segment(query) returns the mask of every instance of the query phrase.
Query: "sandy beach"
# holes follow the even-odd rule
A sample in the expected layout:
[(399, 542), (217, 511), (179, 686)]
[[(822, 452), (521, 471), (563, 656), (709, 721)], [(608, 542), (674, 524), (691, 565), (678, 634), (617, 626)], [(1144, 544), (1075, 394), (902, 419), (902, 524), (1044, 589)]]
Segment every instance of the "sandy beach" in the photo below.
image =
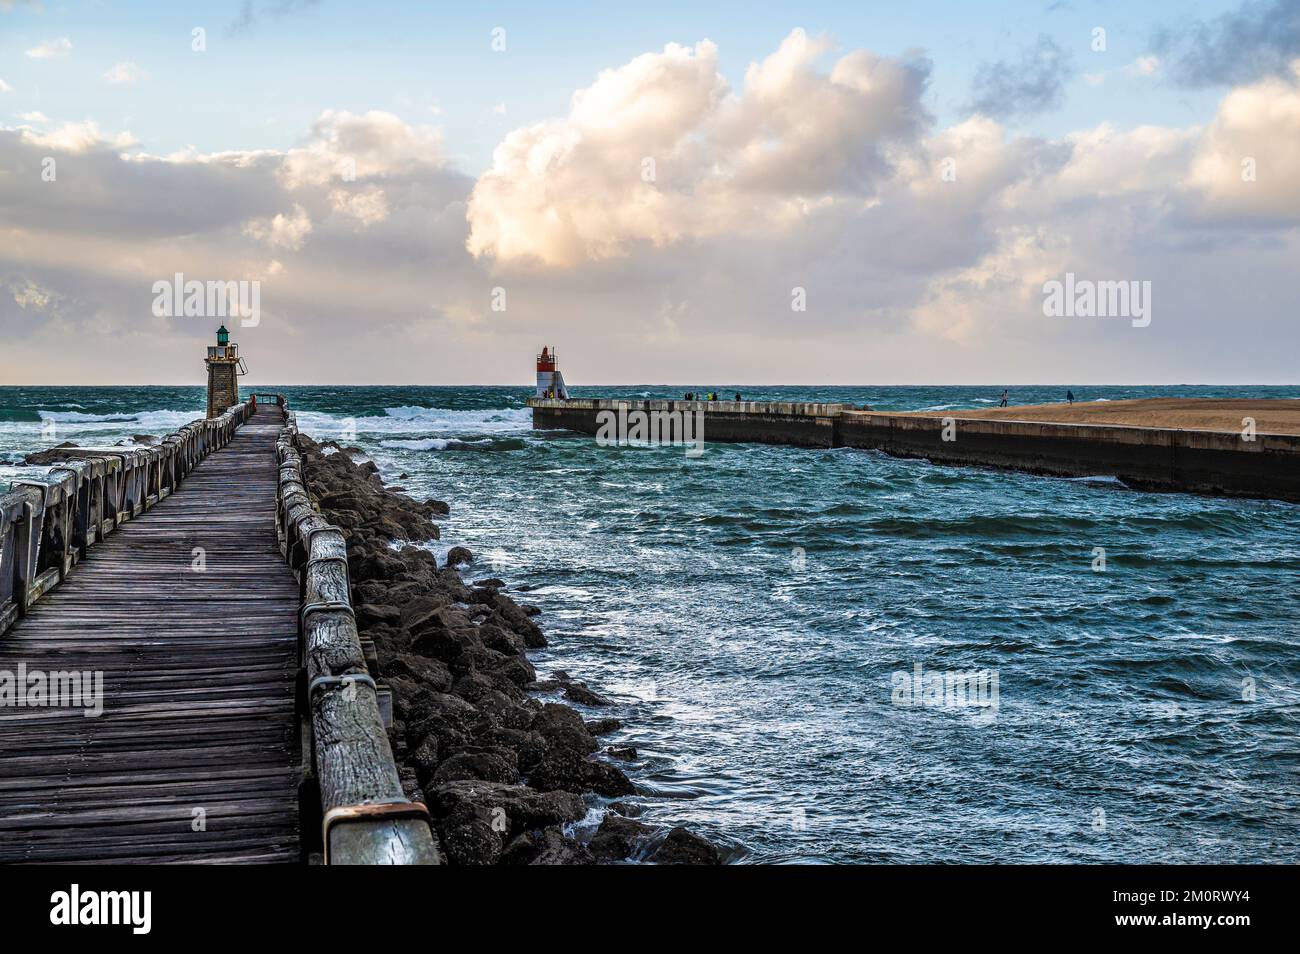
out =
[(961, 419), (992, 419), (1080, 424), (1117, 425), (1214, 431), (1238, 433), (1242, 430), (1244, 417), (1254, 418), (1257, 433), (1300, 435), (1300, 400), (1211, 399), (1159, 398), (1121, 401), (1076, 402), (1073, 406), (1063, 403), (1014, 406), (973, 410), (877, 413), (898, 413), (902, 416), (953, 417)]

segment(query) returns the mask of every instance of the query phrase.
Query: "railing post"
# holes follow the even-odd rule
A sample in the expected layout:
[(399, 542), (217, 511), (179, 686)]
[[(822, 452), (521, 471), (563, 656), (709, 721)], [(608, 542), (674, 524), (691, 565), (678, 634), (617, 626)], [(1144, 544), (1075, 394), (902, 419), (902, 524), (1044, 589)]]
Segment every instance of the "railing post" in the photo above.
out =
[(26, 502), (16, 493), (0, 494), (0, 632), (5, 631), (19, 616), (18, 595), (21, 591), (18, 572), (18, 561), (20, 544), (18, 528)]
[(17, 559), (16, 563), (18, 596), (17, 602), (19, 617), (27, 616), (30, 606), (30, 589), (35, 578), (43, 519), (43, 508), (39, 511), (30, 499), (23, 503), (23, 515), (17, 527)]

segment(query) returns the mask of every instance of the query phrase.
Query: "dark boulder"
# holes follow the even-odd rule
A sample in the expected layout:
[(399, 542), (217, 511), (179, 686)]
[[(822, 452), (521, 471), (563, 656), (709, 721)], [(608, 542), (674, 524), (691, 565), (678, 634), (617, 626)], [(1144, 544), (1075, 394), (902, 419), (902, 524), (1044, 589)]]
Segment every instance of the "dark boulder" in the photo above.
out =
[(502, 834), (516, 835), (526, 831), (579, 820), (587, 814), (585, 804), (579, 796), (568, 792), (538, 792), (523, 786), (483, 781), (462, 780), (426, 789), (429, 810), (436, 819), (462, 812), (467, 805), (484, 811), (495, 830)]
[(398, 655), (383, 666), (383, 674), (388, 677), (402, 677), (411, 679), (417, 686), (429, 688), (438, 692), (446, 692), (452, 686), (452, 676), (447, 666), (438, 660), (414, 654), (404, 653)]
[(46, 450), (34, 452), (26, 455), (24, 459), (24, 464), (46, 466), (67, 460), (63, 450), (77, 448), (77, 443), (67, 441)]
[(611, 701), (589, 689), (581, 683), (571, 683), (565, 686), (564, 693), (565, 697), (580, 704), (595, 707), (604, 707), (612, 705)]
[(435, 786), (457, 781), (471, 780), (506, 783), (513, 782), (518, 776), (518, 765), (494, 752), (466, 752), (451, 755), (441, 762), (432, 777), (431, 784)]
[(584, 775), (582, 787), (607, 797), (617, 797), (635, 794), (636, 790), (630, 779), (619, 768), (604, 762), (588, 762)]
[(595, 858), (601, 861), (619, 861), (631, 858), (636, 854), (639, 843), (655, 831), (652, 827), (636, 821), (613, 814), (607, 814), (588, 846)]
[(493, 828), (493, 814), (487, 808), (468, 802), (463, 802), (447, 813), (436, 819), (435, 826), (443, 849), (450, 863), (458, 865), (493, 865), (499, 861), (503, 846), (502, 834)]
[(501, 863), (512, 865), (591, 865), (595, 860), (591, 851), (571, 838), (565, 837), (559, 828), (552, 827), (536, 832), (524, 832), (512, 840), (506, 847), (501, 856)]
[(392, 606), (370, 603), (362, 603), (354, 607), (354, 613), (359, 627), (364, 628), (377, 624), (400, 624), (401, 613), (396, 607)]
[(656, 864), (709, 865), (717, 865), (721, 863), (721, 854), (718, 848), (705, 839), (692, 833), (683, 827), (679, 826), (672, 829), (649, 855), (648, 860)]

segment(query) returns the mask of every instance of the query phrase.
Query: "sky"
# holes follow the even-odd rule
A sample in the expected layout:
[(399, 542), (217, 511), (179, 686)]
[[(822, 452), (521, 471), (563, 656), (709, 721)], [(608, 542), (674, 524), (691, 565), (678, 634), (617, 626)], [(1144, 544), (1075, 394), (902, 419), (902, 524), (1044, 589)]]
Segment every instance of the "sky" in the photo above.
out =
[[(202, 352), (222, 318), (206, 299), (192, 308), (158, 300), (163, 283), (247, 283), (244, 310), (227, 321), (250, 368), (249, 383), (528, 384), (539, 347), (556, 346), (569, 383), (1297, 383), (1297, 279), (1300, 261), (1300, 1), (929, 3), (343, 3), (338, 0), (136, 3), (0, 0), (0, 385), (200, 382)], [(1125, 286), (1150, 312), (1104, 317), (1046, 314), (1047, 288), (1069, 281)]]

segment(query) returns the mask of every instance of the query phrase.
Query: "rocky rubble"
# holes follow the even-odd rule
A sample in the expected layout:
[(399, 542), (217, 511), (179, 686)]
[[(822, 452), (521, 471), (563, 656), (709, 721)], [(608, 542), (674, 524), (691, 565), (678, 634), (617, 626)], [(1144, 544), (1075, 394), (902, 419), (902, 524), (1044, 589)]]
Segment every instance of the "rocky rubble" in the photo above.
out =
[(635, 758), (632, 748), (602, 745), (595, 736), (618, 730), (619, 721), (608, 717), (585, 722), (574, 708), (534, 698), (535, 692), (554, 692), (587, 707), (610, 705), (602, 696), (561, 672), (540, 683), (526, 651), (548, 645), (534, 618), (538, 609), (515, 603), (499, 579), (468, 586), (455, 567), (473, 562), (472, 554), (462, 546), (452, 548), (443, 567), (428, 550), (411, 545), (439, 537), (434, 518), (448, 514), (447, 503), (415, 498), (384, 486), (374, 462), (352, 460), (363, 452), (299, 436), (306, 482), (323, 515), (346, 532), (354, 609), (361, 635), (374, 643), (382, 678), (394, 692), (394, 717), (390, 737), (408, 795), (428, 804), (445, 857), (453, 864), (570, 864), (615, 863), (630, 859), (661, 863), (716, 864), (722, 859), (718, 847), (680, 827), (665, 834), (619, 813), (636, 814), (635, 807), (614, 801), (588, 845), (567, 832), (588, 814), (587, 795), (615, 799), (636, 793), (633, 783), (621, 769), (595, 754), (604, 749), (611, 758)]
[[(23, 458), (23, 463), (28, 465), (47, 466), (62, 463), (65, 459), (63, 451), (73, 449), (80, 449), (78, 444), (72, 441), (66, 441), (47, 449), (26, 454)], [(126, 447), (134, 447), (151, 446), (157, 444), (160, 439), (153, 435), (135, 434), (129, 439), (122, 439), (117, 441), (115, 446)]]
[(26, 454), (22, 462), (29, 465), (47, 466), (63, 462), (64, 458), (62, 451), (69, 449), (75, 449), (79, 446), (73, 441), (65, 441), (51, 448)]

